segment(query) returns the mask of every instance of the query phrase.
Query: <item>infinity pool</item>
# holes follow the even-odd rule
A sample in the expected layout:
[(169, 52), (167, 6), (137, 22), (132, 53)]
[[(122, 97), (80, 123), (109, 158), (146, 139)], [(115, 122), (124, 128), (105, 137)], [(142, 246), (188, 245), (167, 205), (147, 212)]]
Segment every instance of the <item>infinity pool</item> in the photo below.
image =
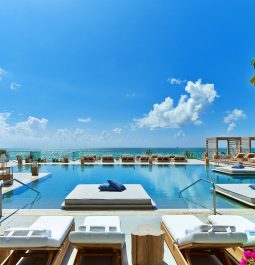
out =
[[(23, 187), (18, 188), (3, 195), (3, 208), (30, 208), (59, 209), (64, 199), (77, 184), (100, 184), (106, 182), (109, 178), (123, 183), (130, 184), (141, 184), (154, 201), (159, 209), (173, 209), (204, 208), (202, 207), (212, 208), (213, 200), (211, 188), (210, 184), (200, 182), (184, 192), (180, 198), (179, 191), (200, 178), (210, 180), (216, 183), (252, 183), (255, 176), (243, 177), (236, 176), (233, 178), (230, 176), (212, 172), (212, 167), (206, 167), (202, 165), (156, 165), (150, 166), (136, 165), (132, 166), (124, 165), (105, 166), (99, 165), (88, 166), (72, 165), (41, 165), (39, 171), (52, 173), (49, 176), (35, 181), (29, 184), (34, 188), (40, 192), (40, 198), (31, 204), (35, 197), (35, 193)], [(217, 194), (217, 208), (244, 208), (244, 206), (238, 203)], [(30, 168), (25, 166), (21, 168), (15, 168), (15, 172), (28, 172)]]

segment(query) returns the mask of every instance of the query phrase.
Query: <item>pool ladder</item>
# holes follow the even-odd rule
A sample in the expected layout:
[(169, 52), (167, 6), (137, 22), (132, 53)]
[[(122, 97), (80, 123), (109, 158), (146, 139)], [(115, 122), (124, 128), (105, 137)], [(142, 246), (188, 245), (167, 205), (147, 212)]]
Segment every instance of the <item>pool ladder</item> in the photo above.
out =
[[(2, 222), (10, 217), (21, 209), (24, 209), (27, 205), (31, 205), (40, 199), (40, 192), (31, 187), (30, 186), (15, 178), (13, 178), (13, 179), (2, 182), (0, 186), (0, 226)], [(36, 196), (34, 200), (30, 203), (28, 203), (21, 208), (16, 209), (15, 211), (6, 216), (7, 217), (1, 218), (3, 217), (2, 212), (2, 188), (9, 184), (13, 185), (12, 184), (14, 180), (15, 181), (19, 183), (23, 186), (24, 186), (33, 191), (36, 193)]]
[(213, 192), (213, 209), (209, 209), (212, 210), (214, 215), (218, 214), (217, 213), (216, 206), (216, 194), (215, 183), (211, 181), (205, 179), (199, 178), (199, 179), (186, 187), (179, 192), (179, 196), (181, 196), (182, 193), (196, 184), (202, 181), (206, 182), (211, 184)]

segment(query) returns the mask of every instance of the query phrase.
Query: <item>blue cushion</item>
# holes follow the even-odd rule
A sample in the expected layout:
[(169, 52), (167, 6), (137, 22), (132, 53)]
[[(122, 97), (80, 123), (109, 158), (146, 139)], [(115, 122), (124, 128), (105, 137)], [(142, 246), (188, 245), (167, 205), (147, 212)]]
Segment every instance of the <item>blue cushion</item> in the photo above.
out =
[(115, 188), (116, 191), (122, 191), (126, 189), (126, 187), (122, 184), (112, 180), (107, 180), (110, 186), (114, 188)]
[(107, 183), (103, 183), (105, 184), (101, 184), (99, 187), (100, 191), (116, 191), (116, 189), (111, 186)]
[(253, 189), (254, 191), (255, 189), (255, 184), (250, 184), (249, 187)]
[(241, 164), (236, 164), (231, 167), (233, 168), (240, 169), (245, 168), (245, 166)]

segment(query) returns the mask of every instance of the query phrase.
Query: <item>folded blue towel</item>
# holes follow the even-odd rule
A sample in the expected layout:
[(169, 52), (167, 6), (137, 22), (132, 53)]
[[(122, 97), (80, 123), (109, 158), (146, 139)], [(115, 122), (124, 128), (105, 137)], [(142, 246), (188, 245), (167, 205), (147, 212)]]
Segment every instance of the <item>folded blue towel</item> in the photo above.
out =
[(249, 187), (253, 189), (254, 191), (255, 189), (255, 184), (250, 184)]
[(122, 191), (126, 189), (126, 187), (122, 184), (112, 180), (107, 180), (110, 186), (112, 187), (117, 191)]
[(108, 184), (109, 183), (103, 183), (105, 184), (101, 184), (99, 187), (100, 191), (116, 191), (116, 189)]
[(245, 166), (241, 164), (236, 164), (232, 166), (232, 168), (241, 169), (245, 168)]

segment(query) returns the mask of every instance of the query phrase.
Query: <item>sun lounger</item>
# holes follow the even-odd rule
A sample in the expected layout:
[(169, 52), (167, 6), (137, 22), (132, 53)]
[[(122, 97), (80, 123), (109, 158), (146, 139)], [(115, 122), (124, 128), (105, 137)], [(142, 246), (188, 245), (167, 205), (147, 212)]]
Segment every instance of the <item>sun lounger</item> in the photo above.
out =
[(102, 163), (114, 163), (114, 157), (110, 155), (108, 156), (102, 156)]
[(209, 222), (215, 225), (229, 225), (234, 226), (236, 227), (236, 231), (246, 233), (247, 237), (247, 241), (243, 243), (242, 248), (237, 248), (229, 249), (229, 251), (235, 258), (236, 259), (240, 261), (242, 257), (243, 253), (243, 249), (250, 248), (254, 248), (255, 246), (255, 223), (254, 223), (247, 219), (241, 216), (231, 215), (209, 215), (208, 218)]
[(183, 156), (174, 156), (176, 157), (172, 158), (172, 161), (175, 162), (187, 162), (187, 159)]
[(110, 255), (115, 257), (115, 265), (121, 265), (122, 259), (122, 249), (125, 242), (125, 233), (121, 232), (120, 221), (119, 216), (90, 216), (86, 217), (84, 223), (78, 227), (76, 231), (71, 232), (69, 238), (72, 245), (74, 247), (78, 250), (77, 254), (75, 258), (74, 264), (80, 264), (82, 256), (91, 255), (97, 256), (100, 255)]
[(158, 156), (157, 160), (155, 160), (159, 163), (166, 163), (170, 162), (170, 160), (169, 156)]
[(148, 163), (149, 160), (149, 156), (140, 156), (139, 161), (143, 163)]
[(84, 163), (94, 163), (96, 160), (96, 156), (94, 155), (87, 155), (83, 157), (84, 161)]
[(122, 155), (121, 158), (122, 163), (134, 163), (135, 162), (135, 158), (133, 156), (127, 155)]
[(0, 251), (10, 251), (10, 254), (2, 264), (6, 264), (11, 265), (17, 264), (19, 260), (23, 257), (47, 257), (47, 265), (59, 265), (62, 261), (69, 246), (69, 232), (74, 229), (74, 221), (73, 217), (67, 216), (40, 216), (30, 227), (24, 228), (10, 228), (5, 230), (3, 235), (0, 236)]
[(166, 215), (162, 217), (161, 227), (165, 234), (165, 239), (168, 246), (178, 265), (192, 265), (192, 257), (195, 255), (204, 255), (217, 257), (221, 264), (237, 264), (237, 262), (232, 261), (226, 249), (242, 245), (247, 239), (246, 233), (240, 232), (236, 232), (234, 226), (214, 225), (210, 225), (202, 223), (197, 217), (190, 215)]
[(233, 159), (230, 160), (237, 161), (241, 161), (245, 160), (245, 154), (243, 153), (239, 153), (235, 156), (231, 158)]
[(156, 161), (159, 156), (160, 155), (157, 155), (155, 154), (151, 156), (152, 161)]

